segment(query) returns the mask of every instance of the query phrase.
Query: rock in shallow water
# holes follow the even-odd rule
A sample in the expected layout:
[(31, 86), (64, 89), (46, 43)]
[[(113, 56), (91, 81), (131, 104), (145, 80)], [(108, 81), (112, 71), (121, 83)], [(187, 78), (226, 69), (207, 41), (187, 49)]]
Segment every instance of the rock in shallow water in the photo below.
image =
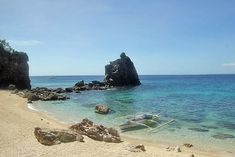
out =
[(41, 144), (49, 146), (58, 144), (63, 143), (78, 141), (83, 142), (83, 136), (76, 132), (70, 131), (72, 130), (51, 130), (49, 129), (36, 127), (34, 131), (34, 134), (36, 138)]
[(200, 132), (209, 132), (209, 130), (208, 129), (196, 128), (187, 128), (190, 130)]
[(105, 84), (107, 84), (110, 86), (134, 86), (142, 84), (140, 83), (138, 75), (133, 63), (129, 57), (124, 54), (126, 53), (122, 53), (120, 56), (120, 59), (110, 62), (110, 64), (106, 65), (105, 68)]
[(235, 136), (230, 134), (227, 134), (219, 133), (215, 135), (212, 135), (212, 137), (216, 139), (219, 139), (223, 140), (224, 139), (235, 138)]
[(96, 105), (95, 108), (96, 111), (94, 112), (101, 114), (108, 114), (110, 110), (108, 106), (104, 105)]

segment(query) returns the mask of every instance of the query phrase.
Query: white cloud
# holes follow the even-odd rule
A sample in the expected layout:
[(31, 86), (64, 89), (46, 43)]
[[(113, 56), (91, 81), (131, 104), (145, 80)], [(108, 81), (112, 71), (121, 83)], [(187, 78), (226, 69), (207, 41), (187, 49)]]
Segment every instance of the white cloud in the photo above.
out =
[(235, 62), (231, 63), (228, 63), (222, 64), (222, 66), (231, 67), (235, 66)]
[(22, 46), (33, 46), (42, 45), (43, 43), (43, 42), (36, 40), (9, 40), (7, 41), (11, 44), (9, 45)]

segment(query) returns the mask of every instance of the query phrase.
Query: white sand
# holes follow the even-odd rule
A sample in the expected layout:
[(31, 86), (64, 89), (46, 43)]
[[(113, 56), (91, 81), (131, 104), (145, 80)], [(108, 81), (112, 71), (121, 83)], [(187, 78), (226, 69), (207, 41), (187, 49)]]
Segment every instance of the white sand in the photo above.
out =
[[(39, 156), (52, 157), (59, 156), (63, 157), (67, 156), (86, 157), (119, 157), (123, 156), (132, 157), (137, 157), (141, 156), (150, 157), (189, 157), (193, 153), (195, 157), (210, 157), (208, 156), (216, 157), (220, 157), (224, 156), (229, 157), (235, 156), (235, 154), (227, 153), (199, 152), (193, 148), (182, 148), (182, 152), (178, 153), (174, 152), (166, 152), (166, 146), (151, 143), (144, 141), (134, 140), (136, 139), (122, 138), (125, 141), (119, 144), (115, 143), (108, 143), (95, 141), (86, 137), (84, 143), (79, 142), (63, 143), (58, 145), (50, 146), (45, 146), (39, 143), (34, 136), (34, 127), (61, 128), (68, 128), (68, 126), (55, 121), (38, 112), (33, 111), (27, 108), (27, 103), (26, 99), (20, 98), (19, 96), (11, 94), (7, 91), (0, 90), (0, 157), (22, 157), (20, 156), (28, 157), (35, 157)], [(131, 152), (127, 150), (127, 146), (131, 144), (144, 144), (147, 152)]]

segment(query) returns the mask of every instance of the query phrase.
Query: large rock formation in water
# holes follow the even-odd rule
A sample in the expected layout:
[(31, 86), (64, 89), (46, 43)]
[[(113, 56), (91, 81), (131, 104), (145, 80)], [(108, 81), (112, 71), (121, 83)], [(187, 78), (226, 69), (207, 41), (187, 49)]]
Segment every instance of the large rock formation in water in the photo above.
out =
[(0, 88), (4, 88), (9, 86), (7, 85), (13, 84), (19, 89), (29, 89), (31, 88), (29, 74), (28, 57), (26, 53), (16, 51), (10, 47), (8, 43), (4, 40), (0, 40)]
[(130, 58), (123, 53), (120, 55), (120, 59), (110, 62), (110, 64), (106, 65), (105, 68), (105, 83), (109, 85), (110, 86), (134, 86), (142, 84), (140, 83), (138, 75), (134, 65)]

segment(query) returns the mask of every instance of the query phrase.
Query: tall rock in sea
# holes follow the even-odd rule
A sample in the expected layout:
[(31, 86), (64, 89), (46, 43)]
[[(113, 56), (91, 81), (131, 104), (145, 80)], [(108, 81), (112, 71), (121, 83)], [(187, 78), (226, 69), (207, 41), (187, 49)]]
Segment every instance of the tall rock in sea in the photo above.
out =
[(136, 86), (141, 84), (136, 70), (134, 65), (130, 58), (124, 53), (121, 53), (120, 58), (114, 61), (110, 62), (110, 64), (106, 65), (105, 68), (105, 77), (104, 82), (110, 86)]
[(31, 87), (30, 83), (29, 72), (28, 57), (26, 53), (16, 51), (10, 47), (8, 43), (4, 40), (0, 40), (0, 88), (5, 88), (9, 86), (10, 84), (14, 84), (18, 89), (30, 89)]

